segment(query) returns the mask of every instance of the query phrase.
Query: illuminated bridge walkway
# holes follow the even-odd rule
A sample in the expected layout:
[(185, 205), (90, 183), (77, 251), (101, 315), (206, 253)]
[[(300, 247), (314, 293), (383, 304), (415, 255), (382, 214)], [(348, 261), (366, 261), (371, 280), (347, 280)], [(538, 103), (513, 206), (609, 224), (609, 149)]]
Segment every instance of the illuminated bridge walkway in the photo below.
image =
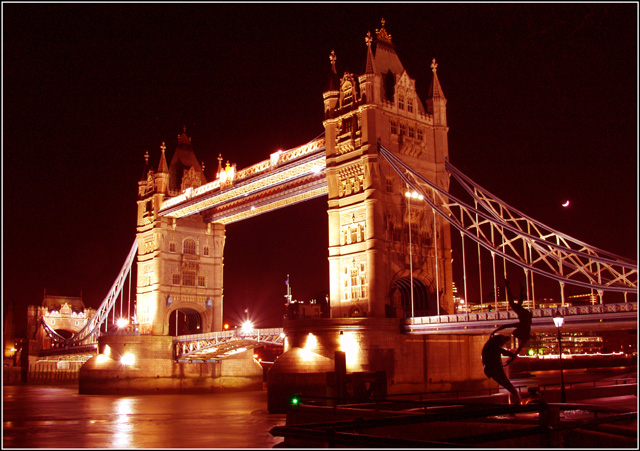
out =
[[(175, 337), (173, 341), (175, 359), (179, 361), (193, 363), (227, 358), (236, 353), (266, 345), (284, 346), (284, 335), (282, 327), (247, 331), (240, 330), (181, 336)], [(558, 309), (565, 318), (563, 331), (637, 328), (637, 303), (627, 303), (530, 309), (533, 315), (532, 332), (556, 332), (552, 318)], [(517, 316), (513, 310), (505, 311), (473, 313), (409, 318), (403, 320), (402, 331), (409, 334), (468, 334), (479, 335), (490, 334), (496, 327), (517, 322)]]

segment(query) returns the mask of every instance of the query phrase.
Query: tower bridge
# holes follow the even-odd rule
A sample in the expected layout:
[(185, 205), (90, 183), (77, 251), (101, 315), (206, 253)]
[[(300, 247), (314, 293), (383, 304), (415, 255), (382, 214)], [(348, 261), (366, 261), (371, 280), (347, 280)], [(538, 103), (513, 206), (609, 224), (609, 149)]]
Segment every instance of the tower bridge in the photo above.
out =
[[(184, 128), (169, 164), (162, 143), (158, 168), (150, 168), (148, 152), (138, 186), (136, 239), (119, 277), (88, 328), (65, 342), (69, 346), (80, 344), (90, 336), (102, 336), (133, 261), (137, 264), (135, 319), (140, 336), (132, 343), (121, 337), (110, 343), (121, 352), (136, 346), (144, 356), (158, 342), (158, 351), (152, 359), (202, 361), (229, 356), (239, 348), (250, 348), (269, 336), (270, 343), (283, 344), (285, 351), (269, 373), (270, 402), (296, 388), (323, 391), (317, 382), (334, 369), (336, 353), (346, 352), (346, 367), (349, 372), (384, 373), (388, 391), (446, 389), (448, 385), (484, 380), (478, 356), (486, 334), (503, 321), (513, 321), (509, 311), (460, 315), (454, 313), (453, 243), (458, 231), (462, 251), (463, 295), (467, 300), (467, 271), (479, 272), (466, 261), (466, 250), (490, 256), (494, 303), (498, 311), (498, 287), (515, 272), (522, 271), (527, 298), (534, 301), (534, 328), (545, 329), (550, 310), (535, 308), (536, 282), (540, 277), (558, 282), (561, 308), (583, 327), (629, 327), (637, 324), (637, 263), (591, 246), (532, 219), (478, 185), (452, 165), (448, 146), (447, 101), (438, 77), (436, 59), (431, 60), (431, 85), (425, 98), (417, 92), (414, 79), (406, 72), (383, 21), (381, 28), (365, 36), (364, 73), (337, 75), (335, 52), (330, 55), (329, 88), (323, 95), (325, 133), (300, 146), (271, 154), (269, 158), (239, 171), (234, 164), (222, 165), (222, 155), (214, 180), (208, 181), (192, 147), (191, 139)], [(320, 196), (327, 196), (330, 318), (306, 318), (284, 322), (285, 339), (275, 330), (261, 338), (226, 334), (222, 328), (225, 225)], [(564, 299), (567, 285), (591, 291), (604, 310), (573, 310)], [(439, 334), (457, 336), (455, 350), (446, 340), (436, 343), (408, 339), (416, 334)], [(171, 327), (180, 314), (187, 322), (183, 337), (171, 338)], [(103, 374), (104, 365), (93, 359), (85, 365), (86, 374)], [(173, 377), (187, 370), (173, 367), (158, 372)], [(450, 186), (455, 183), (466, 198), (453, 196)], [(108, 362), (115, 375), (122, 370)], [(108, 339), (103, 339), (99, 349), (102, 354)]]

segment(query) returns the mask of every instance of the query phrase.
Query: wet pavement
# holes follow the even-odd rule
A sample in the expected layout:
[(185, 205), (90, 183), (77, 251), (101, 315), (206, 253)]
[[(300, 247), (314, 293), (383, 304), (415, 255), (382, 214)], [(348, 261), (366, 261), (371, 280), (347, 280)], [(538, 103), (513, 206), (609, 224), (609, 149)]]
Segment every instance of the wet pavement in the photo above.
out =
[(271, 428), (285, 423), (285, 414), (269, 414), (266, 409), (267, 403), (267, 391), (194, 395), (168, 395), (126, 396), (80, 395), (76, 386), (55, 387), (51, 386), (18, 385), (3, 387), (3, 448), (51, 448), (55, 449), (84, 448), (270, 448), (283, 440), (268, 433)]

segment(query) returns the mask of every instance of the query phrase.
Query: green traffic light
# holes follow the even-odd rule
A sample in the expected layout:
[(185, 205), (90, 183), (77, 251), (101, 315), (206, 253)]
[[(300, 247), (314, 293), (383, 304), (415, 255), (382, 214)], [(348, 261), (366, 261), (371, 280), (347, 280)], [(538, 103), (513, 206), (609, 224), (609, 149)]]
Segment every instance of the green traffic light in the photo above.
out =
[(293, 406), (297, 406), (300, 402), (300, 396), (298, 395), (294, 395), (290, 400), (290, 404)]

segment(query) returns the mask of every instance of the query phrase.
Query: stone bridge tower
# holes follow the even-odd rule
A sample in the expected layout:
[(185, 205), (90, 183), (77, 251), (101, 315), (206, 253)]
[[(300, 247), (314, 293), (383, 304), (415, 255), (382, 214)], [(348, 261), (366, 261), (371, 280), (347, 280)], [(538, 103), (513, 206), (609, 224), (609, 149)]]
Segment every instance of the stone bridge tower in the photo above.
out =
[(374, 39), (369, 32), (365, 40), (367, 48), (365, 72), (361, 75), (345, 72), (340, 80), (337, 74), (335, 52), (331, 54), (331, 76), (329, 90), (324, 93), (325, 129), (328, 190), (330, 284), (331, 314), (334, 318), (366, 316), (371, 317), (396, 317), (444, 314), (453, 310), (450, 231), (448, 222), (439, 217), (420, 199), (407, 197), (408, 187), (378, 153), (378, 141), (417, 171), (447, 190), (449, 184), (444, 162), (448, 155), (446, 101), (438, 80), (435, 59), (431, 64), (432, 80), (425, 106), (416, 92), (415, 80), (405, 71), (383, 22)]
[(138, 182), (138, 200), (137, 229), (138, 251), (137, 298), (136, 315), (141, 333), (157, 335), (200, 333), (222, 330), (223, 253), (225, 238), (225, 228), (223, 224), (205, 222), (200, 213), (177, 219), (158, 216), (158, 211), (166, 197), (177, 195), (186, 190), (192, 190), (206, 183), (206, 179), (193, 151), (190, 138), (185, 129), (178, 137), (178, 144), (169, 166), (165, 154), (166, 146), (162, 143), (160, 161), (156, 172), (149, 167), (149, 154), (145, 154), (145, 168), (142, 179)]

